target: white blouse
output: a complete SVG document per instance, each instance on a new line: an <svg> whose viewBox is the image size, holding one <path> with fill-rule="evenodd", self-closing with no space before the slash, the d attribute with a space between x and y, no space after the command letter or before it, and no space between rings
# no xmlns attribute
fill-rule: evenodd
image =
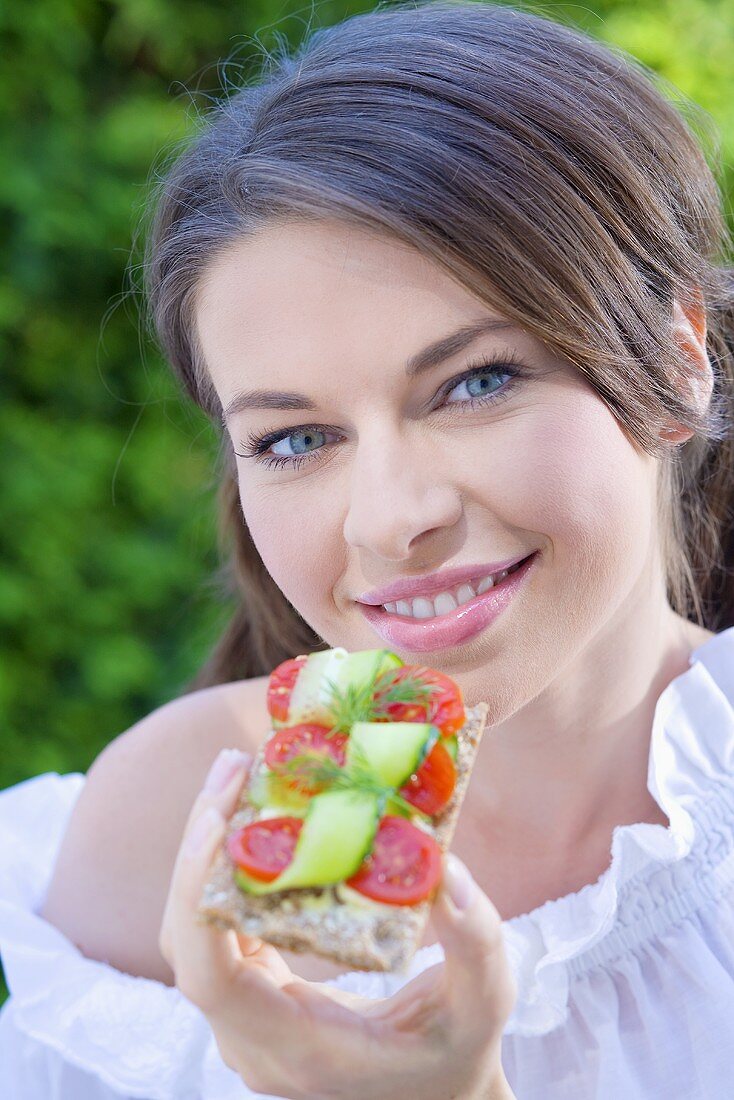
<svg viewBox="0 0 734 1100"><path fill-rule="evenodd" d="M618 1100L715 1100L734 1094L734 626L718 634L692 652L688 669L669 684L656 703L649 754L648 789L670 820L670 826L640 823L614 828L610 865L595 883L502 923L507 950L520 993L503 1038L502 1063L518 1100ZM39 915L67 820L85 780L82 774L45 773L0 793L0 950L11 995L0 1012L0 1096L5 1100L236 1100L258 1097L222 1062L206 1019L178 990L89 959ZM371 996L385 996L443 956L439 943L420 948L406 976L354 972L332 979L332 984Z"/></svg>

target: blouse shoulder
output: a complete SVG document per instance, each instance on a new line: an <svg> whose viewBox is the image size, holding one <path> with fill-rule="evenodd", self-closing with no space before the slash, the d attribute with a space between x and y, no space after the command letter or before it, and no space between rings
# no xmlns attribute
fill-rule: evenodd
<svg viewBox="0 0 734 1100"><path fill-rule="evenodd" d="M154 1100L242 1100L256 1096L222 1060L205 1016L174 987L121 972L106 963L86 958L57 928L36 914L43 904L66 825L86 778L80 773L45 773L0 792L0 950L10 996L0 1012L0 1095L44 1096L44 1100L93 1100L140 1096Z"/></svg>
<svg viewBox="0 0 734 1100"><path fill-rule="evenodd" d="M667 815L671 825L644 823L619 826L613 830L610 865L596 882L503 923L507 952L518 976L519 997L507 1034L541 1035L567 1020L570 984L596 967L608 967L626 955L638 954L705 905L722 897L734 879L734 626L709 639L690 654L688 669L669 684L657 701L651 734L647 782L649 791Z"/></svg>

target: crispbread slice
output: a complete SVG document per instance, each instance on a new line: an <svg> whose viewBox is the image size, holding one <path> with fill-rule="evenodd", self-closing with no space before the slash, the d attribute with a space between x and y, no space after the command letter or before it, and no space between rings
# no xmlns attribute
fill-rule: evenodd
<svg viewBox="0 0 734 1100"><path fill-rule="evenodd" d="M393 906L388 914L382 908L342 903L334 887L297 888L261 896L247 895L237 886L233 876L233 865L222 842L215 857L209 879L205 884L198 910L198 921L239 931L291 951L314 953L346 964L357 970L398 971L405 969L419 946L431 907L430 899L411 906ZM451 800L442 812L433 818L434 835L443 852L447 851L451 843L487 717L487 703L479 703L466 709L466 723L457 733L457 781ZM228 824L227 836L257 818L258 811L249 803L246 783L236 810ZM263 746L253 761L251 774L255 773L265 755Z"/></svg>

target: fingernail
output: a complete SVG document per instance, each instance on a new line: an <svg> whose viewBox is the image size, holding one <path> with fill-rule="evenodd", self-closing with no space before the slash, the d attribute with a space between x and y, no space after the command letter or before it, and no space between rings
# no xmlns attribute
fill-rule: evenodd
<svg viewBox="0 0 734 1100"><path fill-rule="evenodd" d="M239 768L251 761L250 754L237 749L224 749L217 756L206 778L203 789L208 793L219 793L225 788L232 777Z"/></svg>
<svg viewBox="0 0 734 1100"><path fill-rule="evenodd" d="M209 836L222 819L221 814L213 807L208 807L195 821L186 839L185 850L187 855L195 855L201 850Z"/></svg>
<svg viewBox="0 0 734 1100"><path fill-rule="evenodd" d="M456 907L461 910L468 908L475 893L476 885L470 873L463 863L451 853L446 856L445 883L451 900Z"/></svg>

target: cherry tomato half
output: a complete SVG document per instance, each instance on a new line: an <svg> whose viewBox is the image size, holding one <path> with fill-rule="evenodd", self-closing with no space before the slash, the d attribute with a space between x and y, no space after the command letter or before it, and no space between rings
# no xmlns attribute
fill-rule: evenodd
<svg viewBox="0 0 734 1100"><path fill-rule="evenodd" d="M427 702L395 702L387 704L386 713L388 721L405 721L428 722L437 726L445 737L453 735L465 724L466 718L463 700L460 689L456 683L447 676L436 670L425 666L415 666L405 665L391 671L390 684L399 683L407 677L416 677L425 683L437 685L440 689L431 693ZM379 702L380 694L376 693L375 700Z"/></svg>
<svg viewBox="0 0 734 1100"><path fill-rule="evenodd" d="M286 722L288 718L291 694L300 670L306 662L308 656L300 656L285 661L278 665L271 674L269 679L266 704L269 714L278 721Z"/></svg>
<svg viewBox="0 0 734 1100"><path fill-rule="evenodd" d="M448 803L453 793L456 782L456 768L451 756L440 740L435 744L418 770L400 790L400 794L410 803L425 813L432 816L442 811Z"/></svg>
<svg viewBox="0 0 734 1100"><path fill-rule="evenodd" d="M294 850L303 822L301 818L286 816L274 818L268 818L248 824L235 832L227 839L226 846L228 853L238 867L247 874L262 881L271 881L277 877L292 860Z"/></svg>
<svg viewBox="0 0 734 1100"><path fill-rule="evenodd" d="M433 837L404 818L388 814L380 820L372 851L356 874L347 880L347 885L375 901L398 905L411 905L428 897L439 883L442 871L440 846Z"/></svg>
<svg viewBox="0 0 734 1100"><path fill-rule="evenodd" d="M280 729L265 745L264 758L268 768L277 773L282 773L290 760L303 753L317 753L333 760L341 767L345 762L345 748L348 738L343 732L330 734L326 727L312 723L302 723ZM317 783L309 783L305 780L309 772L305 768L303 776L295 776L287 780L287 785L308 795L318 793L324 786Z"/></svg>

